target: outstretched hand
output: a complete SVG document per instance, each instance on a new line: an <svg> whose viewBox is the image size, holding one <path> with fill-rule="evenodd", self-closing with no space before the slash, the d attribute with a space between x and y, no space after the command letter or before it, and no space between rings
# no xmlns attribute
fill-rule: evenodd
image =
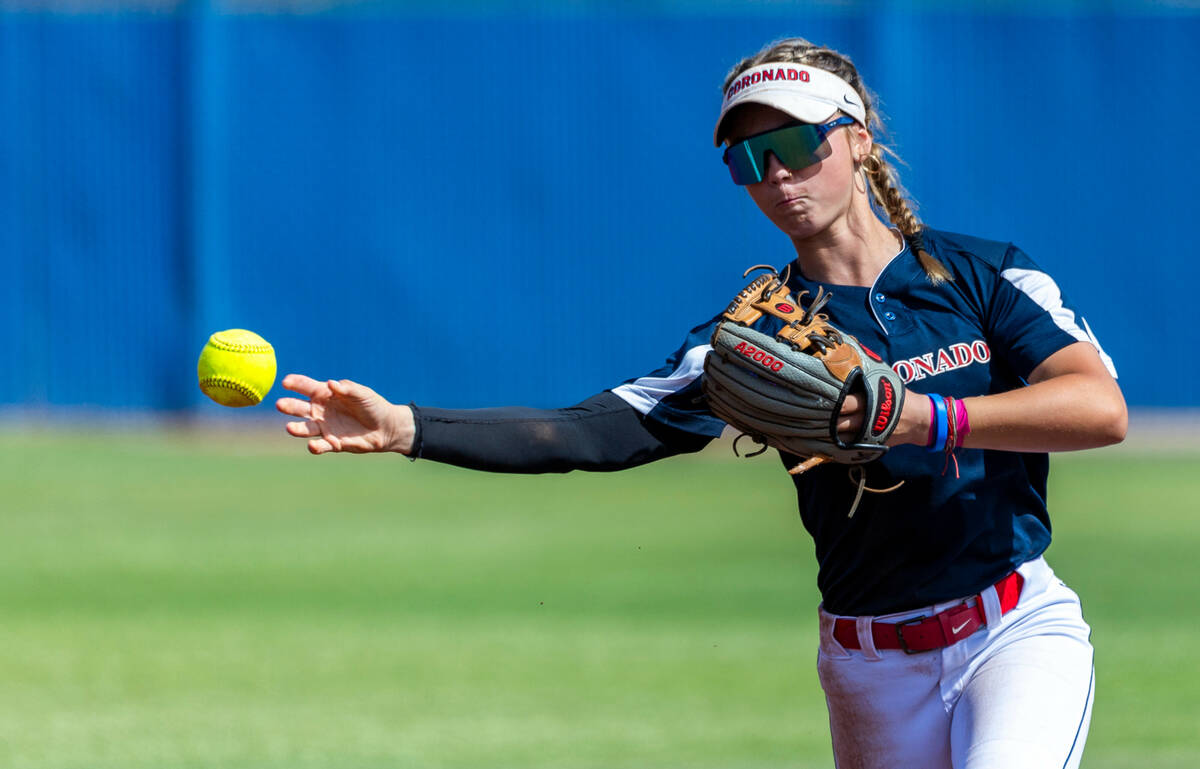
<svg viewBox="0 0 1200 769"><path fill-rule="evenodd" d="M282 380L283 387L299 394L305 398L284 397L277 400L276 407L279 412L305 420L286 423L286 430L290 435L308 439L308 450L314 454L333 452L367 453L392 451L406 454L411 453L414 433L412 409L407 406L392 404L369 387L347 380L318 381L304 375L290 374Z"/></svg>

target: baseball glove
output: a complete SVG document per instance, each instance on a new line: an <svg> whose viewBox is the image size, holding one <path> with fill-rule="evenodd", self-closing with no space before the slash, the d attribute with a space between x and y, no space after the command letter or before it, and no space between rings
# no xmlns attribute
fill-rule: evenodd
<svg viewBox="0 0 1200 769"><path fill-rule="evenodd" d="M820 311L832 296L821 288L806 309L800 304L807 291L794 298L787 291L786 280L772 270L751 282L729 305L711 338L712 349L705 357L703 387L712 413L759 443L806 459L788 472L796 475L824 462L860 464L874 460L887 451L885 443L896 427L904 400L904 381L886 364L850 335L836 329ZM836 427L843 402L851 392L860 396L866 405L862 426L852 440L842 440ZM750 327L765 314L779 318L785 325L772 337Z"/></svg>

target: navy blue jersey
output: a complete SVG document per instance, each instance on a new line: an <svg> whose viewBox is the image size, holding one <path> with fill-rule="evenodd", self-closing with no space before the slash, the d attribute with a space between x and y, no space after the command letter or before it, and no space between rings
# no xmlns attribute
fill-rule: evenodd
<svg viewBox="0 0 1200 769"><path fill-rule="evenodd" d="M853 517L847 516L858 488L844 465L825 464L794 478L802 520L815 541L819 567L818 584L827 610L836 614L877 615L923 606L976 593L1045 550L1051 539L1046 502L1047 454L959 449L957 474L942 453L907 444L890 449L882 458L864 466L868 488L887 488L904 481L895 492L865 495ZM825 309L830 321L888 360L913 391L960 398L1002 392L1023 386L1030 373L1051 354L1079 340L1093 343L1115 377L1115 371L1085 322L1050 277L1016 246L926 229L925 247L951 270L955 280L936 286L930 283L913 253L906 247L885 267L871 288L824 285L834 295ZM701 383L702 364L717 317L695 328L661 369L612 389L614 393L652 420L702 436L718 436L726 425L708 410ZM803 276L793 263L790 289L815 295L819 285ZM764 333L775 334L782 322L767 315L754 325ZM798 460L783 456L789 468Z"/></svg>

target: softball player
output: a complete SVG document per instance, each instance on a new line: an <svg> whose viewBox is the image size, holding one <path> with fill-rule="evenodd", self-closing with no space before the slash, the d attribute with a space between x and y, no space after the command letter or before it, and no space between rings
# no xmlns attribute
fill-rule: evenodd
<svg viewBox="0 0 1200 769"><path fill-rule="evenodd" d="M816 545L821 591L818 673L825 692L837 767L1077 768L1087 732L1093 695L1092 648L1077 596L1057 578L1041 556L1051 540L1045 499L1049 451L1083 449L1122 441L1128 417L1111 362L1055 281L1016 246L922 227L874 135L881 129L870 93L845 55L792 38L743 61L728 76L714 137L733 178L796 247L789 286L795 291L832 290L828 319L889 360L909 389L888 454L854 472L830 463L794 477L801 516ZM282 384L305 397L280 399L289 434L307 439L312 453L390 451L483 470L517 472L622 469L703 447L726 426L707 409L700 378L715 319L694 329L663 367L564 410L510 408L458 411L392 404L362 384L289 375ZM860 423L862 406L851 397L841 413L843 429ZM862 487L890 492L863 495Z"/></svg>

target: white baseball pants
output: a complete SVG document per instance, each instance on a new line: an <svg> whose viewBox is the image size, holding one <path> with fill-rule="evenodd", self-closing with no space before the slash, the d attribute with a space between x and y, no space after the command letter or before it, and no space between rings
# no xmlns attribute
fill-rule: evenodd
<svg viewBox="0 0 1200 769"><path fill-rule="evenodd" d="M1090 721L1094 684L1093 652L1077 595L1059 580L1041 557L1018 568L1025 581L1018 605L1003 617L995 590L989 587L982 595L987 626L951 647L910 655L901 650L875 650L869 630L869 620L898 621L931 614L961 603L962 599L904 613L857 620L862 650L847 650L832 635L834 616L819 608L821 634L817 668L827 702L837 769L1078 769Z"/></svg>

